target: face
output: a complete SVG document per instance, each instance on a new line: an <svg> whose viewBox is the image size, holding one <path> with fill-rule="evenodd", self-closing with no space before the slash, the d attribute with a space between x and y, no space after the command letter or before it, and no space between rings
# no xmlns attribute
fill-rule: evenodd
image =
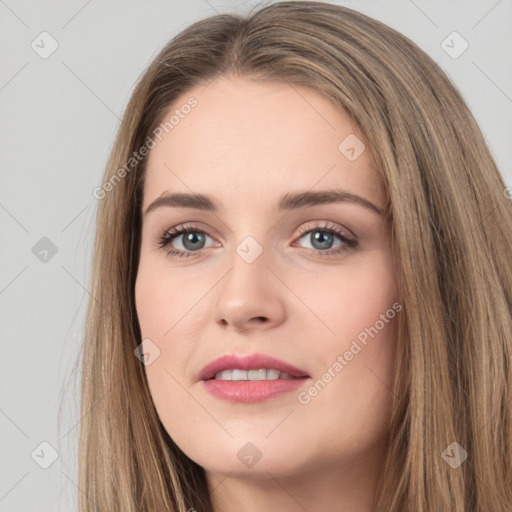
<svg viewBox="0 0 512 512"><path fill-rule="evenodd" d="M227 474L258 478L296 475L337 470L363 460L371 468L381 454L388 426L394 368L396 322L401 307L397 302L389 226L382 214L386 196L366 142L346 115L318 93L309 88L223 77L205 87L191 89L176 102L166 119L178 108L182 114L150 151L144 188L142 241L135 293L138 318L148 359L144 366L155 407L166 430L183 452L212 475ZM211 203L173 198L172 194L206 195ZM204 376L203 369L222 356L240 357L213 368ZM226 369L216 380L201 378ZM317 195L327 191L343 192L337 196ZM180 108L192 99L194 108ZM258 359L255 354L279 360ZM292 368L300 371L291 380Z"/></svg>

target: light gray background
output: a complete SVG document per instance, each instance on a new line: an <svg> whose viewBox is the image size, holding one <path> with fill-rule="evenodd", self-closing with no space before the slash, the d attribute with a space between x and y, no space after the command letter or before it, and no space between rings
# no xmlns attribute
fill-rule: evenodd
<svg viewBox="0 0 512 512"><path fill-rule="evenodd" d="M105 165L123 111L139 75L170 38L193 22L219 12L247 12L256 2L201 0L133 1L98 0L46 1L0 0L0 166L1 172L0 205L1 246L0 291L2 357L0 371L0 512L37 511L74 511L78 488L76 482L76 443L78 432L79 375L74 366L79 353L87 301L96 201L91 192L101 183ZM444 69L459 88L477 118L508 186L512 184L512 36L512 0L448 1L405 0L331 1L350 7L383 21L412 39ZM467 50L455 60L440 45L455 30L470 44ZM58 49L45 60L31 48L32 41L49 50L49 39L42 43L39 35L45 30L58 42ZM44 263L34 253L32 248L45 236L58 248ZM39 466L51 462L52 448L39 443L48 442L59 456L47 470Z"/></svg>

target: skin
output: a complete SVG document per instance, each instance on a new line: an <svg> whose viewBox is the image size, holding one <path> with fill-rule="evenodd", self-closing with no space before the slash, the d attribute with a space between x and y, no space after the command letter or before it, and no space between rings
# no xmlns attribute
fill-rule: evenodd
<svg viewBox="0 0 512 512"><path fill-rule="evenodd" d="M195 87L178 99L169 114L193 96L199 103L152 148L148 158L142 212L164 192L204 193L212 196L224 206L216 213L181 207L160 207L144 215L140 258L135 293L137 312L143 339L149 339L161 352L145 369L153 401L164 427L185 454L204 468L215 511L304 511L369 512L383 466L390 415L391 389L394 377L397 315L386 323L338 373L332 367L363 331L377 322L397 300L388 220L373 210L350 202L316 205L286 212L277 210L277 202L284 193L339 188L360 196L384 210L385 193L366 142L366 149L352 162L337 147L351 133L364 141L347 116L315 90L279 83L258 83L245 78L221 77L206 87ZM197 377L203 367L223 354L249 354L257 352L271 355L306 371L312 378L299 389L255 404L226 402L210 395ZM184 223L196 223L205 234L204 244L187 244L180 234L165 248L157 247L157 241L169 230ZM330 245L314 243L313 234L325 234L325 222L358 241L357 247L326 257L324 253L336 251L343 243L335 234ZM238 255L237 246L250 235L264 250L251 264ZM298 400L298 391L306 391L330 369L331 379L306 405ZM236 454L250 441L262 456L251 468L242 463ZM191 252L187 258L167 254L171 249Z"/></svg>

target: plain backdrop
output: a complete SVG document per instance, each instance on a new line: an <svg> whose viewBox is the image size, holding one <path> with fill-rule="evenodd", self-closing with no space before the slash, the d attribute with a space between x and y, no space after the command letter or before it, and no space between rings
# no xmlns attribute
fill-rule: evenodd
<svg viewBox="0 0 512 512"><path fill-rule="evenodd" d="M197 20L222 12L247 13L257 2L250 1L192 0L101 0L48 0L42 1L0 0L0 163L1 175L0 198L1 254L0 279L1 340L0 379L0 512L37 512L77 511L76 443L79 429L78 359L89 292L90 264L97 201L91 191L101 183L105 165L122 115L137 78L169 39ZM508 186L512 185L512 0L435 1L413 0L332 1L353 8L380 20L412 39L443 68L465 97L483 131Z"/></svg>

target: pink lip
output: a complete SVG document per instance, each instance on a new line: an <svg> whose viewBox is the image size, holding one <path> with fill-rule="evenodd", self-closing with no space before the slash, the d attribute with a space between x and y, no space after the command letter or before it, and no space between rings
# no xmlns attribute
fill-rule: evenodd
<svg viewBox="0 0 512 512"><path fill-rule="evenodd" d="M208 392L217 398L233 402L252 403L266 400L278 395L295 390L303 385L305 381L310 380L310 376L304 371L282 361L263 354L254 354L244 357L229 355L222 356L208 365L200 372L199 377ZM221 371L229 369L237 369L248 370L262 368L273 368L297 378L254 381L226 381L214 379L215 374Z"/></svg>
<svg viewBox="0 0 512 512"><path fill-rule="evenodd" d="M213 361L202 369L199 375L199 380L207 380L215 377L216 373L230 369L236 369L249 370L265 368L271 368L290 375L294 377L310 377L306 372L291 365L285 362L267 355L261 354L252 354L247 356L225 355Z"/></svg>
<svg viewBox="0 0 512 512"><path fill-rule="evenodd" d="M253 403L263 401L284 393L293 391L304 385L305 382L311 380L308 376L303 378L249 381L225 381L212 379L200 382L210 394L217 398L232 402Z"/></svg>

